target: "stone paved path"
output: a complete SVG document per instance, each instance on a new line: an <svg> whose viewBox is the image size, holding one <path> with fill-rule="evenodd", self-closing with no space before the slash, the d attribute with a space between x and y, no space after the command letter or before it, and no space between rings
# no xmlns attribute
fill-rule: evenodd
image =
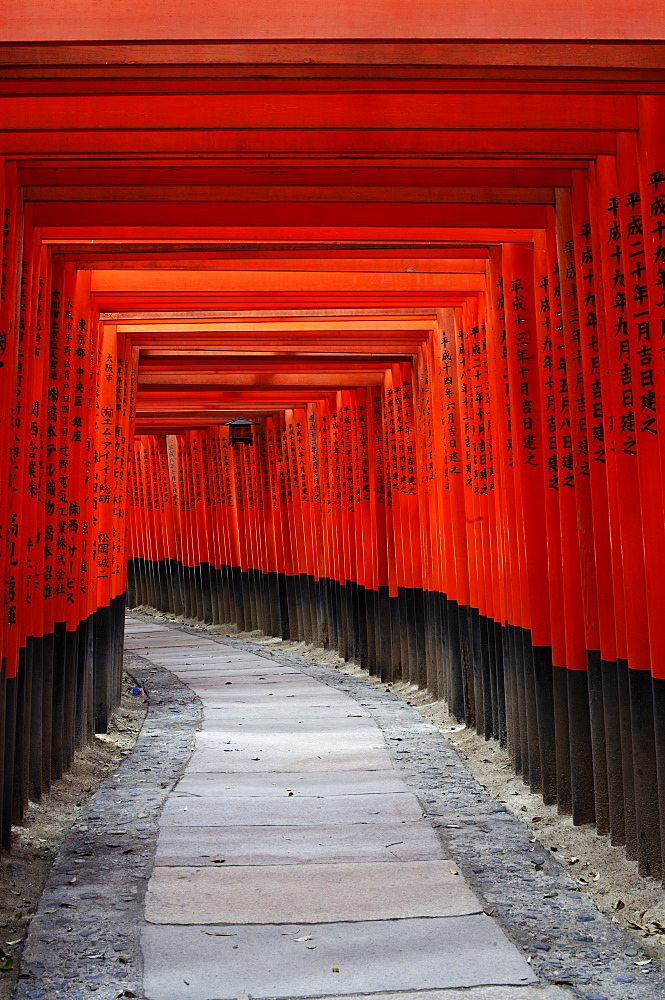
<svg viewBox="0 0 665 1000"><path fill-rule="evenodd" d="M511 943L445 853L420 803L392 762L383 733L366 709L348 694L292 667L234 646L143 621L129 619L126 647L158 667L172 671L202 699L203 723L185 773L167 797L159 823L155 868L148 882L142 943L145 1000L235 1000L242 998L348 997L353 995L430 1000L564 1000L569 991L539 983L523 953Z"/></svg>

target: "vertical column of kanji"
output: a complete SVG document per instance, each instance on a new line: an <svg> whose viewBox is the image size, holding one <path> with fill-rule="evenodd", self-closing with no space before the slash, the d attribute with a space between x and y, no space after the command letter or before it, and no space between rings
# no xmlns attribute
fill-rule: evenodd
<svg viewBox="0 0 665 1000"><path fill-rule="evenodd" d="M523 769L533 790L542 791L542 778L533 651L535 647L551 647L549 601L547 578L547 539L545 519L543 441L539 425L540 391L538 376L538 347L536 337L536 319L533 246L504 244L502 258L506 298L505 302L509 374L512 402L513 441L516 465L515 475L518 522L524 542L527 588L522 605L528 616L521 632L521 644L517 651L518 698L523 683L526 742L521 745L525 757ZM588 699L580 707L580 728L588 711ZM551 656L551 649L537 655Z"/></svg>
<svg viewBox="0 0 665 1000"><path fill-rule="evenodd" d="M185 593L185 617L195 621L197 617L196 582L196 575L195 568L196 564L195 541L193 533L192 517L193 493L191 475L191 448L188 431L177 434L178 444L178 461L177 465L179 490L181 501L181 516L183 563L183 573Z"/></svg>
<svg viewBox="0 0 665 1000"><path fill-rule="evenodd" d="M498 374L497 356L501 339L505 334L505 322L499 321L494 294L496 281L488 266L485 278L486 289L478 304L481 323L481 355L483 359L482 420L479 424L479 430L484 447L480 454L481 498L483 513L484 548L488 555L488 609L486 622L492 703L492 729L494 737L504 745L506 741L506 717L504 660L503 653L506 604L502 562L506 543L502 535L504 525L500 517L499 495L496 486L495 466L498 445L504 443L506 426L502 416L505 403L502 382Z"/></svg>
<svg viewBox="0 0 665 1000"><path fill-rule="evenodd" d="M663 124L665 120L665 103L660 95L638 97L640 124L638 154L639 187L641 194L644 245L646 250L644 279L649 291L649 328L645 327L645 316L637 329L641 347L648 344L652 348L654 386L639 389L639 437L651 436L656 421L661 483L665 480L665 448L663 444L663 409L665 402L663 383L665 372L665 141L663 135ZM665 859L665 658L653 649L651 665L654 712L657 772L658 776L662 854ZM662 585L662 573L658 573L657 586ZM649 621L651 629L652 616L650 611ZM648 586L653 585L649 576Z"/></svg>
<svg viewBox="0 0 665 1000"><path fill-rule="evenodd" d="M26 573L23 549L32 532L26 502L26 468L31 388L34 360L31 346L33 277L35 269L34 234L31 224L31 212L24 212L17 313L17 345L13 389L8 398L7 416L10 422L8 524L5 596L9 629L6 662L8 705L5 739L5 784L2 817L2 842L9 844L12 820L21 820L23 809L25 759L26 747L24 741L26 678L25 645L28 626L28 608L25 601Z"/></svg>
<svg viewBox="0 0 665 1000"><path fill-rule="evenodd" d="M276 440L277 444L277 452L280 471L280 494L282 509L282 520L284 531L286 561L285 565L286 579L285 577L290 639L302 638L299 615L299 607L297 591L297 578L299 562L298 547L298 539L295 526L293 508L294 497L290 438L292 433L292 423L289 411L283 411L280 415L280 425Z"/></svg>
<svg viewBox="0 0 665 1000"><path fill-rule="evenodd" d="M151 518L148 527L149 561L152 591L151 606L161 610L166 610L168 605L164 569L164 564L166 549L164 521L165 521L165 505L163 495L159 450L159 437L153 434L146 436L146 470L150 499Z"/></svg>
<svg viewBox="0 0 665 1000"><path fill-rule="evenodd" d="M198 563L200 596L201 620L209 624L212 622L212 602L210 578L211 557L210 510L209 500L206 496L205 488L203 443L204 437L204 432L198 430L191 433L194 482L195 490L195 519L198 542Z"/></svg>
<svg viewBox="0 0 665 1000"><path fill-rule="evenodd" d="M309 541L308 504L307 480L303 480L304 455L303 411L299 408L287 410L288 451L293 500L291 508L293 536L296 542L297 563L295 569L295 579L297 596L299 637L307 641L311 641L311 620L309 612L308 578L307 574Z"/></svg>
<svg viewBox="0 0 665 1000"><path fill-rule="evenodd" d="M107 324L102 326L96 347L97 361L92 493L92 559L94 566L93 590L95 595L94 632L95 659L94 666L94 690L96 731L106 731L109 718L119 692L114 687L117 678L114 610L111 603L113 556L113 476L115 424L117 336L115 327Z"/></svg>
<svg viewBox="0 0 665 1000"><path fill-rule="evenodd" d="M213 436L215 428L211 427L202 434L201 443L201 453L203 484L203 491L208 537L208 585L209 591L210 619L213 624L219 624L218 587L219 561L219 539L217 529L217 514L213 460Z"/></svg>
<svg viewBox="0 0 665 1000"><path fill-rule="evenodd" d="M406 553L409 565L409 579L405 584L407 591L410 651L409 655L411 675L419 687L427 687L425 641L425 611L423 582L423 557L421 540L420 503L416 460L417 454L414 400L413 368L411 363L404 362L400 365L403 438L403 454L404 472L400 474L400 486L406 515L407 539Z"/></svg>
<svg viewBox="0 0 665 1000"><path fill-rule="evenodd" d="M626 301L625 310L633 384L633 405L636 437L647 618L649 633L649 666L630 672L631 721L633 737L636 809L640 871L653 877L662 877L664 867L660 833L659 784L654 762L656 758L656 735L652 676L654 663L665 663L665 623L662 613L665 591L662 568L665 557L665 523L663 497L662 437L665 433L663 404L665 384L662 362L652 343L650 299L657 288L649 287L644 232L644 208L642 200L636 133L617 136L617 173L620 227L623 251ZM654 397L661 400L655 411L650 410ZM658 206L665 213L664 198ZM649 204L649 219L654 205ZM625 327L619 339L626 336Z"/></svg>
<svg viewBox="0 0 665 1000"><path fill-rule="evenodd" d="M638 442L635 417L636 396L641 392L640 377L631 354L630 328L635 310L627 295L627 273L634 265L627 252L622 235L616 162L614 157L600 157L596 163L595 182L596 217L592 212L592 229L600 259L605 317L604 336L600 336L601 377L603 404L607 403L611 421L604 431L609 445L608 470L610 520L613 548L618 549L614 569L622 577L627 661L619 662L619 676L622 705L622 738L632 746L632 759L624 771L624 790L630 797L630 805L626 810L627 849L630 856L637 856L642 870L649 866L648 808L636 783L637 771L644 767L632 712L633 690L640 686L640 678L632 675L632 670L650 670L650 648L647 607L646 570L643 544L641 499L639 488L628 495L624 483L639 481ZM631 815L634 796L634 829Z"/></svg>
<svg viewBox="0 0 665 1000"><path fill-rule="evenodd" d="M465 696L465 717L467 725L476 726L482 713L478 711L478 697L483 697L480 684L476 685L476 675L477 664L474 647L474 612L477 608L478 575L473 494L474 470L477 476L474 448L476 448L473 403L470 336L468 330L469 317L467 309L457 309L457 325L451 346L458 379L462 457L461 504L465 535L465 546L468 574L468 588L467 603L458 607L459 637Z"/></svg>
<svg viewBox="0 0 665 1000"><path fill-rule="evenodd" d="M15 667L8 658L10 628L15 627L16 609L10 600L10 552L11 496L8 488L10 471L12 430L7 413L0 426L0 439L2 446L2 466L0 471L3 481L0 493L0 524L3 534L2 559L5 611L1 625L0 709L0 846L9 849L11 838L12 791L16 724L17 684ZM0 291L0 384L7 405L14 396L17 360L18 319L21 243L21 203L15 167L2 160L2 207L3 211L2 258L2 283Z"/></svg>
<svg viewBox="0 0 665 1000"><path fill-rule="evenodd" d="M82 715L87 721L87 735L94 731L95 715L99 715L95 692L95 677L98 644L96 630L98 598L96 592L97 558L95 521L99 496L95 491L95 461L100 451L96 439L99 374L99 353L101 332L98 312L90 304L90 271L76 274L73 339L71 343L69 436L68 441L70 468L77 485L69 506L69 543L73 557L68 568L79 609L76 664L77 680L77 721ZM111 606L110 627L113 648L109 655L112 673L110 679L110 696L112 707L119 703L122 679L122 651L124 628L124 615ZM107 523L113 521L116 454L115 422L117 385L115 377L111 380L103 379L113 400L112 420L114 431L112 454L114 467L110 478L111 498L106 515ZM119 557L124 565L124 553L114 552L113 531L110 535L111 575ZM113 599L113 583L111 579L109 595ZM74 605L68 599L67 606L73 613ZM68 597L72 589L68 582Z"/></svg>
<svg viewBox="0 0 665 1000"><path fill-rule="evenodd" d="M230 621L240 625L243 616L238 529L238 522L235 498L235 488L233 468L234 448L228 444L228 432L225 428L220 434L220 444L221 448L220 463L223 485L224 509L224 519L227 561L227 607Z"/></svg>
<svg viewBox="0 0 665 1000"><path fill-rule="evenodd" d="M168 480L166 453L166 443L164 435L154 435L152 440L153 444L152 449L160 516L159 521L160 543L161 550L160 559L159 597L162 610L173 612L173 588L171 574L171 563L173 556L173 515Z"/></svg>
<svg viewBox="0 0 665 1000"><path fill-rule="evenodd" d="M41 261L37 293L37 309L32 340L33 363L36 367L33 378L30 405L27 468L28 501L33 504L32 532L26 541L27 601L33 622L31 636L26 644L26 657L30 660L31 676L30 690L26 694L30 708L28 721L30 750L26 768L28 795L34 801L40 801L43 785L43 718L45 697L44 680L49 671L44 668L43 658L44 636L53 629L49 613L50 603L45 598L45 542L47 527L53 525L47 514L47 503L45 495L45 467L47 444L47 414L50 370L49 341L44 334L47 325L55 282L49 250L43 247L40 257ZM57 270L61 284L62 268ZM61 318L56 310L56 323Z"/></svg>
<svg viewBox="0 0 665 1000"><path fill-rule="evenodd" d="M301 522L300 529L302 537L302 560L300 578L300 586L303 632L306 641L310 642L314 639L316 623L314 556L314 528L312 498L311 468L308 452L308 432L307 409L300 407L293 410L294 427L295 463L295 479L297 483Z"/></svg>
<svg viewBox="0 0 665 1000"><path fill-rule="evenodd" d="M132 444L130 460L130 485L128 519L129 530L128 553L128 608L137 608L141 602L139 596L140 591L139 564L140 555L139 540L139 509L140 503L138 485L138 450L140 446L141 437L137 435Z"/></svg>
<svg viewBox="0 0 665 1000"><path fill-rule="evenodd" d="M474 321L471 330L472 369L474 377L474 406L478 477L474 490L476 529L482 555L482 589L479 595L479 621L481 658L483 681L483 732L487 738L499 736L499 698L497 682L497 664L495 626L497 614L495 576L496 572L495 523L493 468L492 407L490 392L487 339L488 334L487 315L484 296L475 296L468 304L473 305Z"/></svg>
<svg viewBox="0 0 665 1000"><path fill-rule="evenodd" d="M113 454L112 501L112 570L111 593L113 617L115 688L118 704L121 692L124 650L124 627L126 606L127 526L126 518L128 477L127 472L129 443L132 434L133 416L133 396L135 385L134 354L131 343L122 335L118 340L116 351L115 410ZM162 601L165 597L164 564L162 551L160 574ZM98 308L94 306L90 319L94 326L99 327Z"/></svg>
<svg viewBox="0 0 665 1000"><path fill-rule="evenodd" d="M242 464L245 499L245 524L244 539L246 548L248 617L246 629L261 629L260 598L260 547L255 475L255 443L244 445L238 449Z"/></svg>
<svg viewBox="0 0 665 1000"><path fill-rule="evenodd" d="M332 527L333 533L331 549L334 569L334 646L343 657L348 645L346 594L347 565L347 535L346 458L345 453L346 437L344 421L344 394L339 390L335 397L334 409L331 415L332 443L331 455L332 459L332 478L333 492Z"/></svg>
<svg viewBox="0 0 665 1000"><path fill-rule="evenodd" d="M331 437L331 409L329 397L316 403L317 460L319 472L321 540L319 595L319 626L320 642L327 648L334 644L332 637L332 625L334 594L332 551L332 518L333 496L331 457L332 442Z"/></svg>
<svg viewBox="0 0 665 1000"><path fill-rule="evenodd" d="M452 713L460 720L467 720L468 699L462 643L460 635L460 621L469 602L469 587L463 476L463 428L461 419L459 370L456 359L457 318L455 309L437 310L437 338L433 352L436 376L433 382L434 398L438 403L439 421L435 421L435 440L437 444L437 482L440 488L440 540L443 564L442 649L446 697Z"/></svg>
<svg viewBox="0 0 665 1000"><path fill-rule="evenodd" d="M357 411L356 418L356 456L357 484L356 491L359 508L360 543L362 556L359 561L362 571L362 587L359 604L360 664L372 673L376 674L376 597L377 587L376 564L377 558L375 533L372 512L372 499L369 460L369 412L371 404L370 389L360 388L355 391Z"/></svg>
<svg viewBox="0 0 665 1000"><path fill-rule="evenodd" d="M192 494L190 470L191 462L191 453L187 432L177 434L177 464L178 486L180 501L180 514L182 537L182 551L184 598L184 613L186 619L196 619L195 564L195 556L193 548L192 525Z"/></svg>
<svg viewBox="0 0 665 1000"><path fill-rule="evenodd" d="M352 490L353 506L350 540L352 555L351 569L352 603L352 623L351 646L353 657L365 667L367 655L367 632L365 595L367 572L367 554L365 550L364 523L364 514L361 485L362 473L361 469L360 426L360 418L365 416L364 405L361 414L362 396L360 390L355 389L349 392L349 401L351 410L350 437L350 446L351 460L349 466L349 485Z"/></svg>
<svg viewBox="0 0 665 1000"><path fill-rule="evenodd" d="M200 621L203 617L200 562L201 558L201 542L198 521L199 512L198 507L196 466L198 466L198 451L196 447L193 432L188 430L183 433L183 443L182 456L184 480L184 487L187 500L185 511L185 520L188 549L188 569L190 585L191 618Z"/></svg>
<svg viewBox="0 0 665 1000"><path fill-rule="evenodd" d="M330 472L329 556L330 562L331 596L330 640L332 647L339 651L342 644L342 624L341 603L343 571L341 558L342 546L342 504L343 500L342 485L342 440L340 426L340 419L342 404L341 392L336 392L329 423L331 444L329 452Z"/></svg>
<svg viewBox="0 0 665 1000"><path fill-rule="evenodd" d="M141 454L141 486L144 516L143 523L142 544L144 564L144 602L147 607L155 607L156 592L154 562L155 549L154 524L154 506L155 502L153 476L153 468L151 458L152 443L153 439L150 435L143 435L142 440L143 446Z"/></svg>
<svg viewBox="0 0 665 1000"><path fill-rule="evenodd" d="M356 545L358 514L358 507L355 489L355 470L354 453L355 431L354 394L351 390L343 390L341 411L338 419L341 430L341 442L343 505L341 509L343 529L343 549L342 592L343 596L342 617L344 632L344 642L342 654L345 659L355 659L357 655L356 641L357 637L358 606L357 601L358 564L359 560Z"/></svg>
<svg viewBox="0 0 665 1000"><path fill-rule="evenodd" d="M262 548L261 581L263 628L268 635L278 635L280 627L276 614L279 610L279 597L275 585L277 569L277 557L274 532L273 512L270 482L270 473L266 432L266 417L259 417L257 428L256 461L256 484L260 521L260 532Z"/></svg>
<svg viewBox="0 0 665 1000"><path fill-rule="evenodd" d="M419 465L421 470L420 490L423 497L425 510L421 510L425 531L424 543L426 547L425 556L427 568L426 583L428 648L427 653L427 686L435 697L448 700L446 680L443 670L442 645L442 612L441 597L445 589L444 558L441 527L441 495L444 476L437 476L436 471L447 472L443 464L446 456L440 453L445 419L438 387L438 375L435 355L438 330L433 329L419 351L419 401L416 406L416 416L421 420Z"/></svg>
<svg viewBox="0 0 665 1000"><path fill-rule="evenodd" d="M485 734L485 710L487 699L485 688L485 665L480 616L484 598L484 560L480 505L480 450L482 439L479 429L483 412L482 363L480 351L480 334L476 312L468 298L461 312L462 324L457 335L457 359L460 376L460 397L464 436L464 496L470 592L463 633L468 648L469 690L473 692L472 721L479 733Z"/></svg>
<svg viewBox="0 0 665 1000"><path fill-rule="evenodd" d="M499 592L498 596L502 626L501 638L505 711L506 741L515 769L521 772L525 758L522 748L525 737L522 685L518 684L521 662L518 652L521 646L521 626L525 620L523 606L526 589L524 578L524 549L516 500L516 475L513 445L513 402L509 372L506 309L507 288L502 261L502 249L491 250L488 272L489 289L488 308L491 312L493 336L488 342L488 373L493 404L492 408L494 451Z"/></svg>
<svg viewBox="0 0 665 1000"><path fill-rule="evenodd" d="M432 548L433 540L433 529L431 523L431 504L432 482L428 467L432 461L432 416L429 389L429 357L427 344L419 344L413 363L413 379L414 441L416 484L419 505L418 520L420 530L419 536L422 564L422 586L423 618L421 626L424 640L424 671L426 686L436 696L438 683L434 667L433 648L432 580L433 572Z"/></svg>
<svg viewBox="0 0 665 1000"><path fill-rule="evenodd" d="M626 843L626 808L633 821L627 825L634 830L634 808L629 808L632 801L632 782L629 797L625 795L623 773L629 754L632 768L632 746L622 737L621 714L617 657L625 658L625 618L621 572L616 573L612 562L618 562L611 546L607 464L614 462L614 449L606 446L611 440L612 430L604 404L601 377L600 330L604 330L604 307L600 277L600 259L595 249L591 231L588 180L586 173L574 171L570 207L580 331L579 349L582 356L582 370L586 409L586 429L589 446L589 480L593 543L593 580L590 584L597 596L598 631L602 678L610 835L614 844ZM563 193L557 191L557 216L564 217ZM570 255L565 250L566 262Z"/></svg>
<svg viewBox="0 0 665 1000"><path fill-rule="evenodd" d="M397 634L399 645L399 660L402 677L416 684L415 662L413 658L413 638L414 622L410 610L411 568L408 512L403 491L406 478L406 460L402 392L402 371L399 365L395 364L391 366L392 376L392 385L389 391L392 404L391 443L392 467L392 511L395 548L395 583L397 595L395 606L397 614Z"/></svg>
<svg viewBox="0 0 665 1000"><path fill-rule="evenodd" d="M17 368L17 393L14 412L15 456L19 465L14 480L15 500L22 510L19 535L11 541L17 545L10 562L17 556L16 576L18 615L20 626L16 684L16 733L14 752L12 818L14 823L21 823L28 797L28 777L30 753L30 725L32 682L32 639L36 541L40 534L34 413L41 397L44 359L40 334L37 329L37 317L40 300L40 286L43 282L41 235L30 228L24 239L24 260L22 269L25 274L25 286L21 290L21 307L19 315L19 364ZM39 601L35 631L39 634L41 605ZM29 225L30 219L27 213L25 223Z"/></svg>
<svg viewBox="0 0 665 1000"><path fill-rule="evenodd" d="M173 612L178 616L185 615L185 586L183 560L184 556L182 518L182 505L183 501L180 485L179 460L179 439L177 435L169 434L166 438L166 457L168 469L168 481L173 513L174 541L174 564L172 568L172 576L176 593L176 604Z"/></svg>
<svg viewBox="0 0 665 1000"><path fill-rule="evenodd" d="M276 636L283 636L286 625L284 581L284 558L279 489L279 478L275 434L275 418L271 415L264 418L265 454L264 504L266 519L266 542L270 564L268 586L270 597L270 633Z"/></svg>
<svg viewBox="0 0 665 1000"><path fill-rule="evenodd" d="M291 511L292 503L291 477L288 451L286 417L285 412L280 411L275 428L279 483L279 491L285 565L285 576L284 581L286 616L288 623L288 636L294 639L298 637L298 624L294 582L297 559L293 544Z"/></svg>
<svg viewBox="0 0 665 1000"><path fill-rule="evenodd" d="M217 485L215 463L215 438L216 428L213 426L208 429L202 438L202 463L204 494L209 537L209 579L211 614L212 624L220 624L223 619L220 616L220 585L221 547L218 526L218 506Z"/></svg>
<svg viewBox="0 0 665 1000"><path fill-rule="evenodd" d="M206 431L203 441L203 461L204 487L206 498L210 539L210 564L209 573L210 579L212 622L217 625L223 622L222 584L223 540L220 524L220 513L221 501L217 459L218 439L218 425L211 425Z"/></svg>
<svg viewBox="0 0 665 1000"><path fill-rule="evenodd" d="M559 805L562 811L570 810L569 727L567 721L567 669L585 669L586 661L575 484L575 455L579 427L577 412L573 416L571 402L580 388L575 386L576 375L566 353L564 314L569 322L575 314L574 287L574 266L557 254L554 220L550 219L548 229L535 232L536 296L539 310L538 368L543 406L539 415L546 462L545 477L545 518L546 522L552 647L550 657L543 661L543 649L534 655L534 667L541 672L539 690L546 695L539 711L549 724L544 730L552 745L543 749L543 797L548 802L554 801L560 791Z"/></svg>
<svg viewBox="0 0 665 1000"><path fill-rule="evenodd" d="M323 643L322 591L323 563L323 538L320 455L318 416L318 402L310 402L306 407L307 463L307 471L310 498L313 564L311 584L312 592L312 621L313 641L320 647Z"/></svg>
<svg viewBox="0 0 665 1000"><path fill-rule="evenodd" d="M385 436L383 422L383 395L381 386L374 386L367 392L367 409L368 473L370 485L370 505L374 552L374 573L375 607L374 618L375 642L374 649L376 673L384 680L391 680L391 638L388 567L388 558L386 536Z"/></svg>
<svg viewBox="0 0 665 1000"><path fill-rule="evenodd" d="M386 515L386 538L391 642L390 647L390 680L400 680L404 675L403 640L401 627L399 593L401 554L399 530L399 503L398 482L399 478L398 449L396 427L396 411L394 393L394 373L392 366L385 371L383 384L384 444Z"/></svg>
<svg viewBox="0 0 665 1000"><path fill-rule="evenodd" d="M147 435L147 472L150 495L151 523L149 528L150 544L150 562L152 582L151 606L159 610L164 610L164 591L162 570L164 555L163 518L164 514L157 447L157 437L153 435Z"/></svg>
<svg viewBox="0 0 665 1000"><path fill-rule="evenodd" d="M136 452L137 474L137 490L139 501L139 507L137 524L138 532L138 545L140 556L141 587L139 606L150 606L150 532L148 518L148 497L147 482L149 475L149 467L147 455L148 443L148 436L141 435Z"/></svg>
<svg viewBox="0 0 665 1000"><path fill-rule="evenodd" d="M561 483L566 496L564 502L572 508L568 512L570 537L577 533L579 553L579 602L584 617L578 628L584 636L576 641L585 647L588 674L595 799L595 821L599 833L607 833L617 825L609 817L616 787L611 789L610 768L619 776L621 771L620 747L615 738L608 743L607 723L610 717L615 723L617 714L616 663L604 664L601 643L596 559L597 545L606 547L609 560L609 537L602 538L602 521L595 525L589 441L591 408L588 404L587 347L582 342L586 335L583 325L596 294L589 285L588 264L582 272L578 270L570 189L561 189L557 192L556 215L556 233L562 296L562 316L570 405L570 431L572 439L574 487L571 491L569 475ZM578 608L566 606L566 623ZM569 599L569 587L567 579L564 583L565 600ZM606 695L605 690L606 674L610 684ZM614 636L612 636L612 653L615 657Z"/></svg>
<svg viewBox="0 0 665 1000"><path fill-rule="evenodd" d="M80 567L79 549L81 544L80 506L85 460L79 456L74 458L71 440L75 383L75 347L77 330L82 328L86 339L89 322L89 284L83 275L79 277L73 267L67 266L65 274L65 307L59 356L59 432L55 459L57 463L56 486L55 590L57 611L54 633L54 672L53 767L56 775L69 767L73 751L75 726L74 717L77 701L78 610ZM81 383L79 391L83 403L84 387Z"/></svg>

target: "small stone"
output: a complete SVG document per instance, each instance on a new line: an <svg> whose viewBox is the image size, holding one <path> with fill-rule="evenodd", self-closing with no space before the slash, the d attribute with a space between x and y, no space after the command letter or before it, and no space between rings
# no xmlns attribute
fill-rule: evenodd
<svg viewBox="0 0 665 1000"><path fill-rule="evenodd" d="M534 949L540 950L543 951L548 951L552 948L549 944L541 943L537 943L533 945Z"/></svg>
<svg viewBox="0 0 665 1000"><path fill-rule="evenodd" d="M629 983L635 981L635 977L626 975L622 975L624 976L619 976L615 977L615 981L621 983Z"/></svg>

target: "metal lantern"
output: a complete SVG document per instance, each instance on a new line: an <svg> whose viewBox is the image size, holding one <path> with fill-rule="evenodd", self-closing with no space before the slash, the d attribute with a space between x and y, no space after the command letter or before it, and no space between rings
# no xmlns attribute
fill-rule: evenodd
<svg viewBox="0 0 665 1000"><path fill-rule="evenodd" d="M259 422L239 417L223 423L229 427L229 444L234 445L243 444L248 445L252 444L253 440L252 431L252 426Z"/></svg>

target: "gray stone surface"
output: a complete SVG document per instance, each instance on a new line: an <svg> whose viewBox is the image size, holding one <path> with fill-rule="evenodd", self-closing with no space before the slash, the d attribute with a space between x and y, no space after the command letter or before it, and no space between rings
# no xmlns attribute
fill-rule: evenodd
<svg viewBox="0 0 665 1000"><path fill-rule="evenodd" d="M482 906L459 874L450 874L457 869L446 861L417 861L413 862L306 864L292 866L176 868L156 868L151 878L146 899L146 919L153 923L184 924L284 924L303 921L321 924L343 921L385 921L400 918L454 916L481 912Z"/></svg>
<svg viewBox="0 0 665 1000"><path fill-rule="evenodd" d="M391 761L387 751L371 750L362 753L346 752L330 753L313 756L301 756L297 753L286 753L260 756L256 755L250 756L249 752L226 753L222 751L198 750L192 760L192 772L241 773L251 772L260 773L269 771L274 772L346 770L385 770Z"/></svg>
<svg viewBox="0 0 665 1000"><path fill-rule="evenodd" d="M253 731L249 729L229 734L208 730L197 733L196 748L200 750L214 750L223 749L229 743L234 747L252 753L273 754L277 757L296 754L305 755L317 755L344 752L358 752L383 748L386 744L379 729L365 729L348 734L333 732L324 733L319 737L314 733L301 732L277 733Z"/></svg>
<svg viewBox="0 0 665 1000"><path fill-rule="evenodd" d="M388 861L444 859L446 855L430 824L421 823L320 826L204 827L161 826L155 860L156 865L264 865L365 861Z"/></svg>
<svg viewBox="0 0 665 1000"><path fill-rule="evenodd" d="M321 797L291 797L285 796L267 801L259 797L232 797L218 798L211 796L200 797L182 793L179 788L169 797L162 814L162 825L177 826L227 826L242 825L248 826L283 825L352 825L393 822L398 823L422 820L422 808L417 799L409 792L344 795Z"/></svg>
<svg viewBox="0 0 665 1000"><path fill-rule="evenodd" d="M329 995L333 989L338 996L379 992L529 982L536 979L525 960L508 941L493 920L484 915L459 918L422 919L294 926L291 935L270 927L145 927L142 944L146 959L145 1000L235 1000L242 992L253 998L295 998ZM312 934L311 942L298 942L294 939ZM220 933L235 935L221 938Z"/></svg>
<svg viewBox="0 0 665 1000"><path fill-rule="evenodd" d="M554 986L540 984L532 984L520 986L486 986L466 988L459 990L437 989L404 993L372 993L371 1000L562 1000L571 995ZM341 995L334 997L323 997L319 1000L342 1000Z"/></svg>
<svg viewBox="0 0 665 1000"><path fill-rule="evenodd" d="M298 736L309 734L316 736L332 733L340 736L373 735L383 746L384 740L375 723L370 718L359 718L340 713L334 717L311 715L304 719L302 711L286 710L278 705L279 717L251 718L251 713L247 713L240 717L234 717L225 709L213 710L209 709L204 713L203 732L227 731L231 730L236 734L244 737L250 734L261 737L267 734L294 734Z"/></svg>
<svg viewBox="0 0 665 1000"><path fill-rule="evenodd" d="M236 796L253 797L257 796L280 797L288 796L359 795L382 793L396 793L407 791L407 786L395 770L365 772L361 771L321 772L317 773L297 772L276 774L270 773L257 774L235 773L220 775L208 772L195 772L190 766L178 785L178 794L184 794L219 797Z"/></svg>

